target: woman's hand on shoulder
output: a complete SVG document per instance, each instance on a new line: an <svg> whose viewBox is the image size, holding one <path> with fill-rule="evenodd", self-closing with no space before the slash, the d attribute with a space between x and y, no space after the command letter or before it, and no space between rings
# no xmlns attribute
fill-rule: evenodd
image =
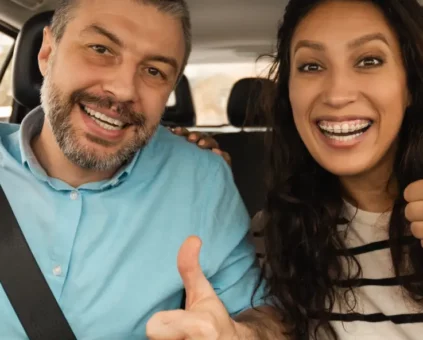
<svg viewBox="0 0 423 340"><path fill-rule="evenodd" d="M211 136L203 133L197 132L190 132L187 128L178 127L168 129L175 134L186 138L189 142L194 143L200 148L210 150L216 154L224 158L228 165L231 166L231 159L230 155L226 152L220 149L218 142Z"/></svg>

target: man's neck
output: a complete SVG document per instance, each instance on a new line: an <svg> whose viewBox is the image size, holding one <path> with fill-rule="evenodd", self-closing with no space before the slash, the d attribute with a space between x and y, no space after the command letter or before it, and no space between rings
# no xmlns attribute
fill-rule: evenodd
<svg viewBox="0 0 423 340"><path fill-rule="evenodd" d="M66 183L75 188L87 183L96 182L110 178L115 174L117 170L107 171L102 172L84 169L74 164L65 156L58 145L54 136L46 120L45 120L40 134L31 140L31 147L40 165L46 172L49 177L58 179Z"/></svg>

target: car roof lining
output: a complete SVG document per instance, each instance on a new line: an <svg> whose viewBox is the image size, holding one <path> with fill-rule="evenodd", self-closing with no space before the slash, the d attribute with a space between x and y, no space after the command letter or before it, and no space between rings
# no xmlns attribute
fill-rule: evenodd
<svg viewBox="0 0 423 340"><path fill-rule="evenodd" d="M286 0L212 0L187 0L191 12L193 31L193 51L189 63L228 62L255 61L261 54L273 52L278 23L284 11ZM36 13L22 7L10 0L2 0L2 7L0 14L0 20L18 28ZM40 12L53 9L58 0L46 0L44 4L36 12Z"/></svg>

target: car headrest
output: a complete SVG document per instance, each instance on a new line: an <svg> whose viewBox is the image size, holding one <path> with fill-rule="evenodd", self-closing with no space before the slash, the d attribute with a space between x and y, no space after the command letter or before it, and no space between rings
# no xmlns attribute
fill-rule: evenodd
<svg viewBox="0 0 423 340"><path fill-rule="evenodd" d="M29 19L23 26L19 34L15 45L13 71L13 94L15 101L28 110L31 110L40 104L40 91L43 78L39 70L38 61L38 54L42 43L43 33L43 29L50 24L54 11L48 11L36 15ZM167 106L161 122L165 125L190 127L195 125L195 112L190 89L189 83L186 77L183 75L175 90L176 104L173 106Z"/></svg>
<svg viewBox="0 0 423 340"><path fill-rule="evenodd" d="M15 45L13 71L13 95L16 102L28 109L32 109L40 104L40 90L43 78L39 70L38 61L38 54L42 41L44 27L49 25L54 12L50 11L38 14L27 21L23 26L19 34Z"/></svg>
<svg viewBox="0 0 423 340"><path fill-rule="evenodd" d="M229 98L227 110L229 122L234 126L239 127L265 127L265 113L263 107L263 100L262 93L269 87L271 87L275 84L270 80L263 78L244 78L235 83L231 91Z"/></svg>
<svg viewBox="0 0 423 340"><path fill-rule="evenodd" d="M195 126L196 122L196 117L190 86L187 78L184 74L180 80L174 91L176 101L174 106L166 106L165 112L162 118L162 124L166 126L177 127L177 126L184 127L191 127Z"/></svg>

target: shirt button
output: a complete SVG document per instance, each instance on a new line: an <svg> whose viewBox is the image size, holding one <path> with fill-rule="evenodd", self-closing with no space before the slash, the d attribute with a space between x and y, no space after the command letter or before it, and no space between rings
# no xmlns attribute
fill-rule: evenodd
<svg viewBox="0 0 423 340"><path fill-rule="evenodd" d="M60 276L62 273L62 269L60 265L56 266L53 269L53 274L56 276Z"/></svg>
<svg viewBox="0 0 423 340"><path fill-rule="evenodd" d="M76 191L72 191L70 195L71 200L77 200L79 196L79 193Z"/></svg>

